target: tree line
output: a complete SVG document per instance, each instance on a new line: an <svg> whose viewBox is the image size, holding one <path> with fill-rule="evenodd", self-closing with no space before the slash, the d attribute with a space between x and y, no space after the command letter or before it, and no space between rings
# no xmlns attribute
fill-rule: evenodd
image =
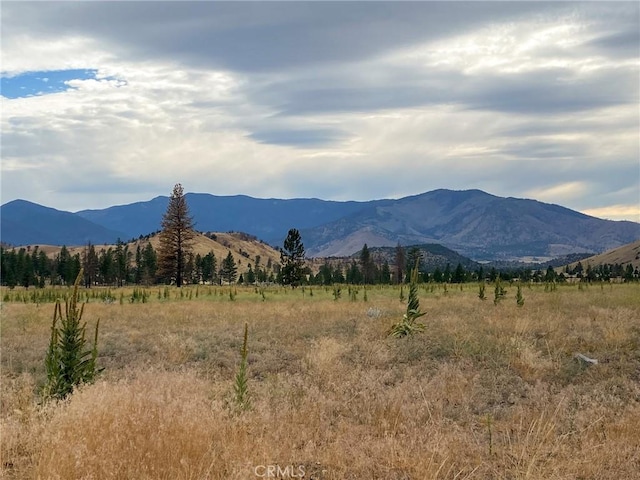
<svg viewBox="0 0 640 480"><path fill-rule="evenodd" d="M48 285L71 286L79 273L83 268L83 282L84 287L99 286L149 285L176 283L171 274L162 273L159 267L158 252L149 242L144 246L139 245L133 250L119 240L115 247L97 249L95 245L89 243L81 253L71 254L67 247L63 246L58 254L50 257L37 246L17 249L0 247L0 274L2 285L10 287L44 287ZM276 282L279 274L279 265L269 260L262 265L260 254L256 256L253 264L249 262L244 272L239 274L239 265L230 251L226 257L219 260L212 251L205 255L186 253L182 270L182 283L187 284L210 283L208 284L237 283Z"/></svg>
<svg viewBox="0 0 640 480"><path fill-rule="evenodd" d="M149 285L175 283L175 277L160 270L157 250L149 243L132 248L119 240L115 246L99 248L92 244L86 245L81 253L72 254L65 245L51 258L37 246L16 249L0 247L0 277L4 286L41 287L48 285L72 285L79 272L83 269L83 283L84 287L99 286ZM219 260L212 251L205 255L186 252L182 268L182 284L253 284L276 283L285 285L382 284L406 283L414 253L408 255L403 252L395 256L402 264L372 259L365 244L358 259L347 261L326 259L315 274L304 264L302 255L298 255L291 267L285 267L269 259L264 263L259 255L247 263L242 272L232 253ZM610 264L583 267L580 263L573 267L565 267L561 274L553 268L533 270L525 268L498 271L495 267L488 268L466 269L459 263L454 267L448 264L442 269L437 267L431 270L419 268L418 281L422 283L462 283L494 280L533 282L561 282L574 276L584 281L607 281L618 278L627 281L638 280L640 273L632 265ZM299 246L304 246L298 236ZM285 265L289 258L285 254Z"/></svg>

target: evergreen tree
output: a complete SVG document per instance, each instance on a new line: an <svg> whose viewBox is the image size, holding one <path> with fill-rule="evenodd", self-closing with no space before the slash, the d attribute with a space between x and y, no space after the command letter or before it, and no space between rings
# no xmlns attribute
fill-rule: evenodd
<svg viewBox="0 0 640 480"><path fill-rule="evenodd" d="M136 264L134 275L134 283L139 286L142 282L143 274L143 263L142 250L139 243L136 248L135 259L135 266Z"/></svg>
<svg viewBox="0 0 640 480"><path fill-rule="evenodd" d="M142 279L144 283L149 284L153 283L155 281L158 267L157 255L150 242L145 246L142 252L142 262L143 266L142 271Z"/></svg>
<svg viewBox="0 0 640 480"><path fill-rule="evenodd" d="M251 265L249 262L248 266L248 270L245 277L244 277L246 284L251 285L255 283L256 279L256 277Z"/></svg>
<svg viewBox="0 0 640 480"><path fill-rule="evenodd" d="M162 229L159 236L160 240L160 245L158 253L158 261L161 274L167 279L175 279L176 285L182 287L187 259L192 247L192 243L195 236L193 218L189 215L189 211L184 194L183 188L180 184L176 184L171 195L168 206L161 223Z"/></svg>
<svg viewBox="0 0 640 480"><path fill-rule="evenodd" d="M324 285L331 285L333 282L333 276L332 269L329 263L325 261L325 263L320 267L318 275L318 283Z"/></svg>
<svg viewBox="0 0 640 480"><path fill-rule="evenodd" d="M345 283L346 281L343 271L342 267L338 265L337 265L333 273L332 278L334 283Z"/></svg>
<svg viewBox="0 0 640 480"><path fill-rule="evenodd" d="M194 261L194 269L192 273L192 283L201 283L203 279L202 266L203 262L203 258L200 254L196 254Z"/></svg>
<svg viewBox="0 0 640 480"><path fill-rule="evenodd" d="M451 268L449 263L447 263L445 269L443 273L443 282L447 283L451 281Z"/></svg>
<svg viewBox="0 0 640 480"><path fill-rule="evenodd" d="M365 243L361 251L360 256L360 262L362 270L362 278L364 284L370 284L374 283L374 275L375 265L371 257L370 252L366 243Z"/></svg>
<svg viewBox="0 0 640 480"><path fill-rule="evenodd" d="M404 277L404 270L406 262L406 257L405 252L403 247L398 243L395 250L395 265L396 283L403 283Z"/></svg>
<svg viewBox="0 0 640 480"><path fill-rule="evenodd" d="M39 280L39 285L42 289L45 284L45 278L48 277L50 278L52 269L51 266L51 260L49 259L44 251L40 250L37 254L37 262L35 259L36 252L34 252L34 265L36 274Z"/></svg>
<svg viewBox="0 0 640 480"><path fill-rule="evenodd" d="M124 284L127 278L129 270L129 255L128 246L118 238L116 243L115 256L116 280L118 287L122 287Z"/></svg>
<svg viewBox="0 0 640 480"><path fill-rule="evenodd" d="M267 282L268 277L266 269L260 268L256 268L256 280L261 283Z"/></svg>
<svg viewBox="0 0 640 480"><path fill-rule="evenodd" d="M86 322L82 323L82 317L84 310L84 304L78 307L79 297L78 288L83 276L82 270L80 270L75 281L73 292L70 299L65 302L64 316L59 299L55 305L49 346L45 360L47 383L45 387L45 398L51 397L61 399L72 393L76 386L93 381L96 375L101 370L96 368L99 319L96 324L93 347L89 350L86 339Z"/></svg>
<svg viewBox="0 0 640 480"><path fill-rule="evenodd" d="M355 260L352 260L351 264L346 273L346 283L353 284L357 284L362 283L362 275Z"/></svg>
<svg viewBox="0 0 640 480"><path fill-rule="evenodd" d="M633 281L634 279L634 272L633 265L630 263L626 265L624 276L625 281Z"/></svg>
<svg viewBox="0 0 640 480"><path fill-rule="evenodd" d="M305 258L304 260L305 253L304 246L298 229L290 229L284 243L283 248L280 249L281 257L281 270L282 284L295 287L301 284L304 274Z"/></svg>
<svg viewBox="0 0 640 480"><path fill-rule="evenodd" d="M35 284L36 281L35 276L32 259L31 255L25 253L24 258L23 272L22 279L22 285L26 288Z"/></svg>
<svg viewBox="0 0 640 480"><path fill-rule="evenodd" d="M215 277L216 267L217 268L215 255L213 251L211 251L202 258L201 268L202 274L202 278L205 283L213 283Z"/></svg>
<svg viewBox="0 0 640 480"><path fill-rule="evenodd" d="M10 288L14 288L17 284L18 281L16 273L16 255L14 250L8 250L2 249L2 270L1 275L3 284L7 285Z"/></svg>
<svg viewBox="0 0 640 480"><path fill-rule="evenodd" d="M60 252L57 256L57 273L61 281L68 285L74 281L68 277L70 277L69 273L71 269L71 257L69 252L65 245L63 245Z"/></svg>
<svg viewBox="0 0 640 480"><path fill-rule="evenodd" d="M99 260L99 273L103 284L110 284L114 283L116 276L116 266L114 258L113 249L109 247L106 251L102 248Z"/></svg>
<svg viewBox="0 0 640 480"><path fill-rule="evenodd" d="M385 284L389 284L391 279L391 273L389 265L387 260L385 260L383 264L382 268L380 271L380 283Z"/></svg>
<svg viewBox="0 0 640 480"><path fill-rule="evenodd" d="M229 251L227 256L222 262L220 274L221 279L231 284L235 282L237 277L237 268L236 263L230 251Z"/></svg>
<svg viewBox="0 0 640 480"><path fill-rule="evenodd" d="M83 253L82 258L82 266L84 273L84 283L86 288L90 288L95 282L98 273L99 261L97 254L96 254L94 245L89 242L86 247Z"/></svg>
<svg viewBox="0 0 640 480"><path fill-rule="evenodd" d="M499 272L494 268L496 267L492 267L489 274L489 280L492 282L496 281L496 280L499 276Z"/></svg>
<svg viewBox="0 0 640 480"><path fill-rule="evenodd" d="M443 281L443 275L441 271L437 266L435 270L433 273L433 281L437 283L442 283Z"/></svg>
<svg viewBox="0 0 640 480"><path fill-rule="evenodd" d="M458 263L456 268L453 274L452 281L452 283L465 283L466 273L464 269L461 264L462 263Z"/></svg>
<svg viewBox="0 0 640 480"><path fill-rule="evenodd" d="M195 262L195 258L192 252L189 252L186 256L186 260L184 265L183 274L183 283L197 283L196 276L197 276Z"/></svg>
<svg viewBox="0 0 640 480"><path fill-rule="evenodd" d="M554 268L551 266L550 265L547 269L545 276L545 282L554 282L556 279L556 274Z"/></svg>

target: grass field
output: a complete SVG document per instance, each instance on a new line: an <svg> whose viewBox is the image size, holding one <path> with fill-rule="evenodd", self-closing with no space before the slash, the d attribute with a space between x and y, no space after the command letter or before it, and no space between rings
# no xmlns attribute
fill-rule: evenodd
<svg viewBox="0 0 640 480"><path fill-rule="evenodd" d="M406 310L397 287L371 288L350 296L346 286L336 301L331 287L314 289L190 287L181 291L150 288L145 302L131 303L132 289L111 290L108 302L91 292L85 312L89 333L100 318L99 366L106 368L94 384L82 387L63 403L42 403L38 392L45 379L44 360L50 333L53 304L43 300L34 304L24 292L2 290L1 455L3 479L248 479L271 478L341 479L638 479L640 459L640 285L564 286L545 292L543 286L524 287L525 306L516 306L514 286L507 286L507 297L496 306L489 286L486 301L478 300L478 285L419 288L425 331L407 339L388 338L388 329ZM248 384L252 408L243 412L234 407L234 378L238 369L245 321L248 325ZM593 366L574 357L577 352L598 360Z"/></svg>

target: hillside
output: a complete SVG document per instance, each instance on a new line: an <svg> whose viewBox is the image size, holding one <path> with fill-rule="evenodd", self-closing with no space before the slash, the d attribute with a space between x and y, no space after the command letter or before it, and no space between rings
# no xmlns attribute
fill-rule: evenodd
<svg viewBox="0 0 640 480"><path fill-rule="evenodd" d="M611 250L606 252L583 259L580 262L585 269L588 265L593 267L601 265L612 265L619 264L625 266L630 263L634 268L640 268L640 240ZM577 266L578 262L570 263L569 268L574 268Z"/></svg>
<svg viewBox="0 0 640 480"><path fill-rule="evenodd" d="M210 233L204 234L198 233L194 240L193 251L194 255L199 254L203 256L213 251L219 266L221 261L231 252L238 267L238 272L242 273L247 270L249 262L255 268L256 256L260 256L260 265L265 266L270 260L274 264L280 264L280 255L278 251L266 244L246 234L240 233ZM150 242L157 252L159 245L159 235L153 235L148 238L141 239L128 243L129 251L135 253L137 246L143 248ZM61 247L47 245L38 247L50 257L60 252ZM85 246L76 246L67 248L71 255L82 254ZM115 245L96 245L97 251L111 247L115 249Z"/></svg>
<svg viewBox="0 0 640 480"><path fill-rule="evenodd" d="M422 244L418 245L404 246L405 254L409 253L411 249L416 248L420 251L421 257L421 269L430 273L437 268L443 270L448 264L451 268L455 268L459 264L467 270L473 270L479 268L480 264L450 249L438 244ZM387 261L390 265L394 264L396 256L396 247L371 247L370 252L371 256L382 262Z"/></svg>

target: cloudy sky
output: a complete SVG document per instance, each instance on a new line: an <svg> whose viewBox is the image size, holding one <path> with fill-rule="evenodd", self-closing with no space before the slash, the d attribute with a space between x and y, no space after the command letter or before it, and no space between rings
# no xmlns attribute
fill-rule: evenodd
<svg viewBox="0 0 640 480"><path fill-rule="evenodd" d="M439 188L484 190L495 195L537 199L605 218L640 221L640 8L638 2L401 2L1 2L2 106L2 203L18 198L69 211L135 202L170 193L174 184L181 181L186 191L271 198L312 197L339 200L398 198Z"/></svg>

